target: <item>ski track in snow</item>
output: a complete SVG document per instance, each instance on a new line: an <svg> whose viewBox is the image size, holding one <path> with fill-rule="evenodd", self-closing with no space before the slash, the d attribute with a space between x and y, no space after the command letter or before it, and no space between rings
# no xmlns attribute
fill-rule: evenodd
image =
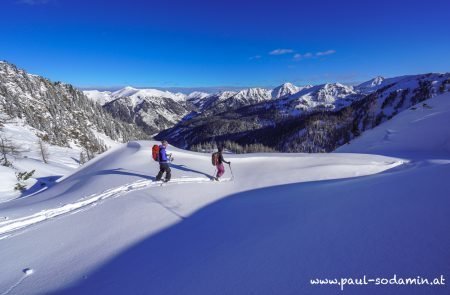
<svg viewBox="0 0 450 295"><path fill-rule="evenodd" d="M5 291L2 293L0 295L6 295L10 293L12 291L24 281L25 279L26 278L34 273L34 270L29 268L27 268L22 271L23 273L22 277L14 284Z"/></svg>
<svg viewBox="0 0 450 295"><path fill-rule="evenodd" d="M0 240L10 237L12 232L30 227L46 220L67 214L75 213L81 211L87 207L95 205L100 201L107 199L114 198L127 194L128 192L140 190L152 187L180 184L195 183L211 183L210 179L200 177L198 178L182 178L172 179L169 183L157 182L150 180L138 180L138 181L113 188L100 193L94 194L81 198L78 202L66 204L60 207L51 209L43 210L37 213L23 217L14 219L7 219L6 221L0 222ZM177 213L169 206L164 205L160 200L154 200L159 204L179 217L184 218ZM228 181L231 179L225 179L221 181Z"/></svg>

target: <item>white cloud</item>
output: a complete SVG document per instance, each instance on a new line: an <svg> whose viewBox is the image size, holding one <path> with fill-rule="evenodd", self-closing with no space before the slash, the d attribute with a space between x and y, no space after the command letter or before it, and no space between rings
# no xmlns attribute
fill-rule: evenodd
<svg viewBox="0 0 450 295"><path fill-rule="evenodd" d="M257 55L250 57L249 60L261 59L263 57L260 55Z"/></svg>
<svg viewBox="0 0 450 295"><path fill-rule="evenodd" d="M313 54L308 52L309 53L302 54L298 53L293 55L294 60L298 61L304 59L308 59L313 57Z"/></svg>
<svg viewBox="0 0 450 295"><path fill-rule="evenodd" d="M276 49L268 53L271 55L280 55L292 53L295 51L291 49Z"/></svg>
<svg viewBox="0 0 450 295"><path fill-rule="evenodd" d="M336 53L336 51L334 50L328 50L326 51L322 52L318 52L317 51L316 56L321 56L330 55Z"/></svg>
<svg viewBox="0 0 450 295"><path fill-rule="evenodd" d="M294 61L298 61L306 59L317 58L323 56L330 55L336 53L336 51L334 50L327 50L327 51L312 53L309 52L304 54L296 53L293 57Z"/></svg>

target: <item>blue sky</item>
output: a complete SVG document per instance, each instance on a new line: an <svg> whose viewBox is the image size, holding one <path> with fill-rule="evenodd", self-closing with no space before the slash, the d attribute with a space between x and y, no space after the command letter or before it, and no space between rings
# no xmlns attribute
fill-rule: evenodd
<svg viewBox="0 0 450 295"><path fill-rule="evenodd" d="M450 1L442 0L353 1L249 0L208 1L190 0L131 0L125 1L97 0L2 0L0 24L0 59L7 60L30 72L83 87L104 87L130 85L141 87L273 86L289 80L298 85L334 82L352 83L367 80L376 75L392 76L430 72L445 72L450 70Z"/></svg>

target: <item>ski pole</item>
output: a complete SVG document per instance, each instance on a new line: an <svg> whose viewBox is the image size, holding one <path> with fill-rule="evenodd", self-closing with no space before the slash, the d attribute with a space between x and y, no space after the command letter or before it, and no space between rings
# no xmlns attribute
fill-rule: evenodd
<svg viewBox="0 0 450 295"><path fill-rule="evenodd" d="M228 164L229 166L232 177L231 179L234 180L234 177L233 172L231 167L231 163Z"/></svg>
<svg viewBox="0 0 450 295"><path fill-rule="evenodd" d="M217 166L216 168L215 166L214 171L212 175L213 179L217 177L216 176Z"/></svg>

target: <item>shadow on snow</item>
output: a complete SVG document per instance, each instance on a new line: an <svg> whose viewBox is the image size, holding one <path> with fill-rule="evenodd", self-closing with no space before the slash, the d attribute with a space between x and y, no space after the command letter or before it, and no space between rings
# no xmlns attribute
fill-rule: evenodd
<svg viewBox="0 0 450 295"><path fill-rule="evenodd" d="M424 183L414 182L392 189L398 181L408 183L410 174L406 173L381 173L371 176L275 186L238 193L222 199L201 209L172 226L129 247L71 286L54 292L58 294L285 294L336 294L341 292L338 286L312 286L309 280L315 278L380 277L390 278L395 274L414 277L418 275L432 277L448 273L449 250L446 257L436 257L436 251L442 252L442 237L438 240L435 234L447 232L449 222L430 224L429 217L434 214L449 216L449 207L429 201ZM345 294L418 294L448 292L446 288L423 286L346 286ZM423 182L431 181L436 175L425 175ZM419 197L409 199L410 193L417 193Z"/></svg>

